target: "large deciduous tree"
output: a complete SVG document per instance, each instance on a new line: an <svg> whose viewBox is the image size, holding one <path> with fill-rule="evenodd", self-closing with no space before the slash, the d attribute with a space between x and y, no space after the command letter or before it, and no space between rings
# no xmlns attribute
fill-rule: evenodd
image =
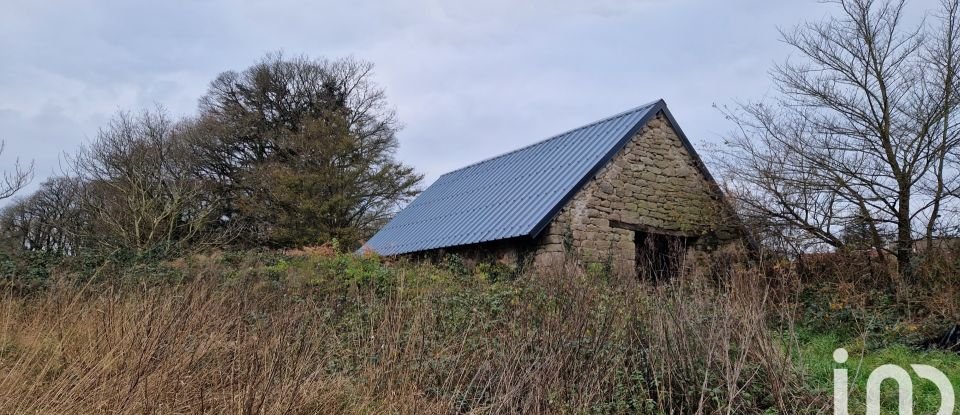
<svg viewBox="0 0 960 415"><path fill-rule="evenodd" d="M960 61L960 11L957 0L944 0L939 11L916 27L906 24L903 1L837 0L837 16L782 32L785 42L794 48L795 55L772 71L776 92L769 102L742 104L725 112L738 125L720 162L729 180L730 189L745 214L777 230L778 236L788 236L795 249L803 250L817 244L841 248L851 240L866 241L882 256L885 252L896 256L900 276L913 277L915 240L931 240L955 232L958 224L958 149L960 145L957 110L960 103L957 78Z"/></svg>
<svg viewBox="0 0 960 415"><path fill-rule="evenodd" d="M201 101L201 113L194 123L191 141L195 152L201 159L198 173L201 178L215 183L221 205L220 217L231 226L241 229L242 243L289 246L323 242L337 237L345 246L354 246L387 218L399 204L415 195L422 176L394 159L399 125L394 113L387 105L383 90L372 82L372 64L349 59L332 61L297 58L288 59L276 53L242 72L225 72L214 81Z"/></svg>

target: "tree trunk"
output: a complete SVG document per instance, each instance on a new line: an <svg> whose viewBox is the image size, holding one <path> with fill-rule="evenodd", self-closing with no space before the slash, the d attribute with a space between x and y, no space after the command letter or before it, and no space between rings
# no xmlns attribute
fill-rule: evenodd
<svg viewBox="0 0 960 415"><path fill-rule="evenodd" d="M898 232L897 236L896 253L898 271L902 279L907 282L913 282L914 276L914 271L912 262L913 256L913 248L912 231L910 209L910 191L900 191L899 199L897 227Z"/></svg>

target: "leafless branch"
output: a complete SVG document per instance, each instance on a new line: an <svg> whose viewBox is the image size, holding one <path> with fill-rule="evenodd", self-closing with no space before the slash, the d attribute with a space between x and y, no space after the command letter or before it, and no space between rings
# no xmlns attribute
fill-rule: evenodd
<svg viewBox="0 0 960 415"><path fill-rule="evenodd" d="M6 199L11 197L20 190L29 184L33 178L34 166L33 162L26 164L22 164L18 158L11 168L0 172L3 175L0 178L0 200ZM0 141L0 155L5 151L5 142Z"/></svg>

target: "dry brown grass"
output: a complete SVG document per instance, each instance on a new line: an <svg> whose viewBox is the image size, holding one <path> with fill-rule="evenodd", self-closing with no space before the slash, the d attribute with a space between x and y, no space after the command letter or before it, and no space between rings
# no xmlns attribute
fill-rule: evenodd
<svg viewBox="0 0 960 415"><path fill-rule="evenodd" d="M127 286L65 282L29 296L7 294L0 302L0 413L638 413L760 413L773 408L781 413L816 412L823 402L806 394L781 340L766 328L770 303L759 275L737 272L724 287L715 287L691 276L684 283L653 288L632 284L602 282L573 267L564 266L506 283L491 284L473 279L452 280L438 271L410 267L397 270L395 284L375 289L361 284L336 293L257 279L193 278L187 283Z"/></svg>

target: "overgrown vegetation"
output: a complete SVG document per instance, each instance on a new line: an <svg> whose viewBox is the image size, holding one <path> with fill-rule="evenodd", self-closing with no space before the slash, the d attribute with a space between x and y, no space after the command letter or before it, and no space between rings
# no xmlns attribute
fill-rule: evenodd
<svg viewBox="0 0 960 415"><path fill-rule="evenodd" d="M950 320L936 316L932 299L924 311L891 292L857 291L848 282L860 274L805 275L781 263L692 271L675 281L655 286L610 278L570 265L511 274L509 266L490 264L467 267L454 256L434 265L343 254L328 246L287 251L216 252L177 259L89 264L69 261L23 262L16 266L47 268L47 276L23 277L23 281L45 280L46 284L20 284L18 290L4 290L0 311L0 413L181 412L310 413L822 413L830 410L834 348L850 349L854 410L863 405L865 376L878 364L921 362L937 365L956 381L960 375L960 358L952 352L929 350L923 342ZM934 409L939 402L937 392L918 380L917 410ZM931 285L926 299L948 295Z"/></svg>
<svg viewBox="0 0 960 415"><path fill-rule="evenodd" d="M767 318L774 305L752 271L731 273L727 284L717 286L692 276L678 285L657 287L595 278L570 265L510 278L493 277L486 266L476 272L404 262L387 264L377 258L335 254L329 247L285 252L212 253L140 267L141 279L98 279L110 266L103 266L79 279L55 278L47 288L17 295L8 290L0 303L0 413L178 412L323 413L690 413L699 410L709 413L815 412L825 404L821 396L807 392L802 383L802 368L796 367Z"/></svg>

